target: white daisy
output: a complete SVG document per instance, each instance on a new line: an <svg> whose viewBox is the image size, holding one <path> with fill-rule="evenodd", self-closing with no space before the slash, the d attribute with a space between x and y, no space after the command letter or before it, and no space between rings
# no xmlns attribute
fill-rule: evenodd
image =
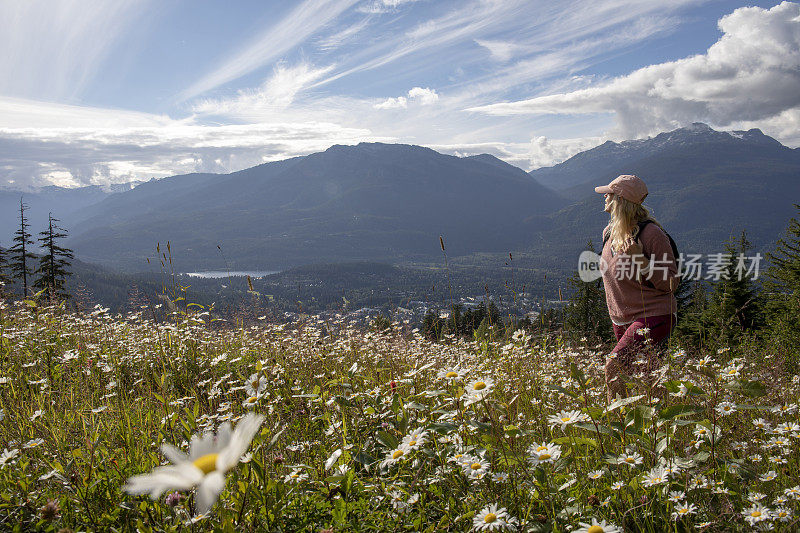
<svg viewBox="0 0 800 533"><path fill-rule="evenodd" d="M736 408L735 404L727 401L723 401L715 407L716 412L723 416L725 416L736 412Z"/></svg>
<svg viewBox="0 0 800 533"><path fill-rule="evenodd" d="M572 530L572 533L623 533L623 530L612 523L608 523L603 519L600 523L594 518L592 518L591 523L579 522L579 528Z"/></svg>
<svg viewBox="0 0 800 533"><path fill-rule="evenodd" d="M233 432L229 423L223 424L215 437L211 432L193 436L190 445L190 453L186 455L174 446L166 443L162 444L161 449L165 456L175 464L157 467L147 474L139 475L129 478L123 490L131 494L140 494L149 493L154 500L164 492L170 490L182 491L197 487L197 510L200 515L208 512L225 485L225 474L235 466L246 451L264 420L264 416L248 413L237 425Z"/></svg>
<svg viewBox="0 0 800 533"><path fill-rule="evenodd" d="M675 505L674 510L672 514L672 519L677 520L685 517L691 514L695 514L697 509L697 505L681 502L680 502Z"/></svg>
<svg viewBox="0 0 800 533"><path fill-rule="evenodd" d="M485 459L474 457L469 461L465 461L461 465L465 475L471 479L476 480L482 479L484 477L489 473L490 465Z"/></svg>
<svg viewBox="0 0 800 533"><path fill-rule="evenodd" d="M663 467L657 466L652 469L647 473L643 475L642 485L646 487L650 487L662 484L668 481L668 476Z"/></svg>
<svg viewBox="0 0 800 533"><path fill-rule="evenodd" d="M770 520L772 517L769 509L760 504L757 503L749 508L742 511L742 514L746 520L751 526L763 521Z"/></svg>
<svg viewBox="0 0 800 533"><path fill-rule="evenodd" d="M494 381L488 378L482 378L471 382L465 387L465 391L463 397L465 406L467 406L482 400L490 394L494 386Z"/></svg>
<svg viewBox="0 0 800 533"><path fill-rule="evenodd" d="M411 450L408 446L401 444L398 447L390 451L382 462L380 467L384 468L395 464L408 458L410 454Z"/></svg>
<svg viewBox="0 0 800 533"><path fill-rule="evenodd" d="M19 454L19 449L14 448L10 450L6 449L0 455L0 468L5 468L6 465L13 464L16 458Z"/></svg>
<svg viewBox="0 0 800 533"><path fill-rule="evenodd" d="M247 380L245 383L245 390L248 397L259 397L266 389L268 382L267 378L258 374L260 373L253 373Z"/></svg>
<svg viewBox="0 0 800 533"><path fill-rule="evenodd" d="M560 425L562 430L566 430L567 426L575 423L587 421L589 419L587 415L578 410L574 410L570 411L562 411L556 415L552 415L547 419L551 427L557 427Z"/></svg>
<svg viewBox="0 0 800 533"><path fill-rule="evenodd" d="M603 470L596 470L589 472L587 475L588 478L594 480L598 479L603 476L604 473Z"/></svg>
<svg viewBox="0 0 800 533"><path fill-rule="evenodd" d="M505 508L498 508L497 504L491 504L484 508L473 517L473 526L475 530L481 531L485 530L489 531L496 530L507 530L516 531L517 520L509 515Z"/></svg>
<svg viewBox="0 0 800 533"><path fill-rule="evenodd" d="M617 457L617 464L623 465L627 465L632 467L642 463L643 458L638 452L634 451L629 451Z"/></svg>
<svg viewBox="0 0 800 533"><path fill-rule="evenodd" d="M561 447L553 443L546 444L544 443L540 444L534 443L528 448L528 453L530 456L529 461L533 467L543 463L548 463L556 461L561 455Z"/></svg>
<svg viewBox="0 0 800 533"><path fill-rule="evenodd" d="M293 469L293 471L284 477L284 483L291 483L298 484L308 479L308 474L299 469Z"/></svg>

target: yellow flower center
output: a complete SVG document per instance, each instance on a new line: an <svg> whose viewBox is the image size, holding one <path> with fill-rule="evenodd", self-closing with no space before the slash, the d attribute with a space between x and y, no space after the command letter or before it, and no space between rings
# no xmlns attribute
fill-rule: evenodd
<svg viewBox="0 0 800 533"><path fill-rule="evenodd" d="M562 417L560 420L565 423L570 421L571 419L571 417Z"/></svg>
<svg viewBox="0 0 800 533"><path fill-rule="evenodd" d="M761 516L763 514L760 511L756 510L757 511L753 511L751 514L752 517L756 517L756 518Z"/></svg>
<svg viewBox="0 0 800 533"><path fill-rule="evenodd" d="M542 452L540 451L545 450L548 448L545 446L539 446L538 448L537 446L536 452Z"/></svg>
<svg viewBox="0 0 800 533"><path fill-rule="evenodd" d="M211 453L202 456L193 461L193 465L207 475L216 470L216 465L218 454L216 453Z"/></svg>
<svg viewBox="0 0 800 533"><path fill-rule="evenodd" d="M625 462L629 463L633 463L635 462L634 458L630 457L626 457L628 458L625 458Z"/></svg>
<svg viewBox="0 0 800 533"><path fill-rule="evenodd" d="M482 389L486 388L486 384L483 382L476 382L473 387L475 391L476 390L482 390Z"/></svg>
<svg viewBox="0 0 800 533"><path fill-rule="evenodd" d="M539 459L542 461L549 460L551 457L551 455L547 453L543 453L545 454L541 454Z"/></svg>
<svg viewBox="0 0 800 533"><path fill-rule="evenodd" d="M295 473L293 473L289 476L293 478L298 478L299 476L299 474Z"/></svg>
<svg viewBox="0 0 800 533"><path fill-rule="evenodd" d="M393 459L397 459L403 456L404 455L404 451L402 450L397 450L393 453L392 457Z"/></svg>
<svg viewBox="0 0 800 533"><path fill-rule="evenodd" d="M245 401L248 403L255 403L255 402L257 399L257 397L253 396L251 397L250 397Z"/></svg>
<svg viewBox="0 0 800 533"><path fill-rule="evenodd" d="M484 522L487 523L491 523L497 520L497 518L496 514L492 513L488 513L484 518Z"/></svg>
<svg viewBox="0 0 800 533"><path fill-rule="evenodd" d="M678 510L679 515L680 514L684 514L688 513L688 509L686 508L682 508Z"/></svg>
<svg viewBox="0 0 800 533"><path fill-rule="evenodd" d="M409 442L410 447L411 446L415 446L417 443L417 441L415 440L413 440Z"/></svg>
<svg viewBox="0 0 800 533"><path fill-rule="evenodd" d="M480 463L472 463L471 465L471 469L476 470L480 469L481 467Z"/></svg>
<svg viewBox="0 0 800 533"><path fill-rule="evenodd" d="M453 378L458 377L458 373L453 371L451 371L446 374L447 379L448 378Z"/></svg>
<svg viewBox="0 0 800 533"><path fill-rule="evenodd" d="M587 529L587 533L603 533L604 529L600 526L598 525L594 525Z"/></svg>

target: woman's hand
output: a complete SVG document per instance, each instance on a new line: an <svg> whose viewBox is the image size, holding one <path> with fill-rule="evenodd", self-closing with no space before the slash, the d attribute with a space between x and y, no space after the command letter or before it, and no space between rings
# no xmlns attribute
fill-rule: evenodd
<svg viewBox="0 0 800 533"><path fill-rule="evenodd" d="M641 244L637 242L631 237L630 237L624 241L622 249L622 253L632 256L642 255L643 251Z"/></svg>

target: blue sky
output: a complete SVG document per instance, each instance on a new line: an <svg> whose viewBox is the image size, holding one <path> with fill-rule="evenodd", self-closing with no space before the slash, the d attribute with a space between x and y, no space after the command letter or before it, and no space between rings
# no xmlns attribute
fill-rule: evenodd
<svg viewBox="0 0 800 533"><path fill-rule="evenodd" d="M606 140L636 139L701 120L721 129L760 128L790 146L800 145L800 4L793 2L590 0L323 0L210 2L182 0L35 0L0 3L0 146L0 186L20 188L50 184L74 186L146 179L196 171L229 172L264 162L323 150L331 145L373 141L421 144L456 156L487 152L526 169L554 164Z"/></svg>

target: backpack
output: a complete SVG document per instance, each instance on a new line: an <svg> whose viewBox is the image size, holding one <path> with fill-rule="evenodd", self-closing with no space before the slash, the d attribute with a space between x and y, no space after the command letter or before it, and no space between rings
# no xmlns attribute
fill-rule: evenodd
<svg viewBox="0 0 800 533"><path fill-rule="evenodd" d="M679 260L680 255L676 244L672 237L665 231L661 228L668 237L678 269L677 276L678 274L678 284L673 292L673 294L677 292L682 280L681 266ZM635 240L638 241L644 227L653 221L649 219L637 222L638 230L635 236ZM603 239L603 244L601 248L601 253L610 237L610 234L604 234ZM648 280L643 280L646 285L653 287L653 283Z"/></svg>

